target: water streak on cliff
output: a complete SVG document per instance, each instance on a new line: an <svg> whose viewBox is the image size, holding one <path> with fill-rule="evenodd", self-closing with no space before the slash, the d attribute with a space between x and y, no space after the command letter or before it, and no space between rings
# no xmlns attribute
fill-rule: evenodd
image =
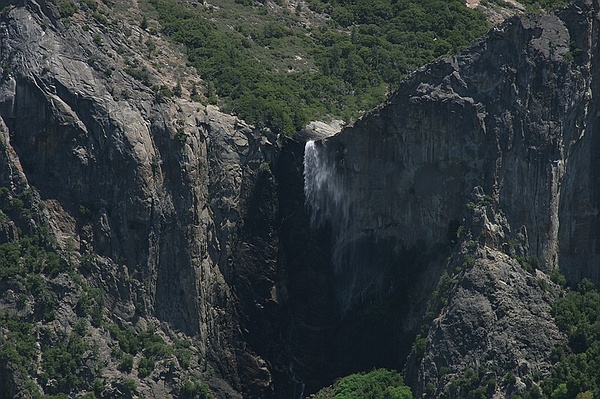
<svg viewBox="0 0 600 399"><path fill-rule="evenodd" d="M372 243L367 239L356 219L352 217L355 201L344 174L342 173L344 160L342 148L329 147L327 141L308 141L305 146L304 165L304 184L305 202L309 211L311 228L315 231L325 229L329 231L331 238L331 265L336 279L335 288L339 307L344 314L373 288L381 284L381 275L377 269Z"/></svg>
<svg viewBox="0 0 600 399"><path fill-rule="evenodd" d="M348 197L345 192L343 181L336 168L335 162L328 154L323 142L316 143L315 141L311 140L305 144L304 167L304 183L305 201L310 213L310 218L311 228L315 229L323 227L327 223L332 223L332 228L338 230L348 225Z"/></svg>

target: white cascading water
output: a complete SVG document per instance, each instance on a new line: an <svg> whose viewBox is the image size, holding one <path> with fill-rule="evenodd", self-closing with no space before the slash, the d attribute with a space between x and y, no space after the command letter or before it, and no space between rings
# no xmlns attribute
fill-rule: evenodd
<svg viewBox="0 0 600 399"><path fill-rule="evenodd" d="M304 187L305 201L310 217L310 226L314 231L325 226L330 227L332 241L331 258L334 276L336 281L336 289L339 305L343 313L349 310L353 305L373 284L373 276L369 274L364 261L368 254L361 245L357 245L363 237L359 223L354 219L352 210L353 196L340 170L339 164L343 160L337 159L335 151L328 150L327 143L323 142L308 141L305 146L304 163Z"/></svg>
<svg viewBox="0 0 600 399"><path fill-rule="evenodd" d="M323 144L311 140L305 143L304 164L304 191L306 204L309 210L311 228L316 229L322 227L326 221L333 223L332 228L336 229L347 223L348 211L348 198L345 191L342 179L337 170L335 160L331 159Z"/></svg>

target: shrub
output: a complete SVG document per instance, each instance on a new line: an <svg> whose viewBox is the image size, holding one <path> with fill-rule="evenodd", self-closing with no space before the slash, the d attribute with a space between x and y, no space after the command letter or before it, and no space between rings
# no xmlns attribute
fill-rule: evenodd
<svg viewBox="0 0 600 399"><path fill-rule="evenodd" d="M76 11L76 5L72 2L68 0L64 0L59 2L58 5L60 16L63 18L68 18L74 15Z"/></svg>
<svg viewBox="0 0 600 399"><path fill-rule="evenodd" d="M537 257L535 256L531 256L526 258L524 257L519 256L515 258L521 266L529 273L533 273L533 271L539 267L539 261Z"/></svg>
<svg viewBox="0 0 600 399"><path fill-rule="evenodd" d="M173 97L173 93L169 87L164 85L159 85L161 86L154 87L155 94L157 98L169 98Z"/></svg>
<svg viewBox="0 0 600 399"><path fill-rule="evenodd" d="M488 371L482 366L476 369L470 368L465 369L458 377L452 379L448 390L446 393L446 397L466 397L476 399L482 399L487 398L489 392L495 389L496 380L487 380L486 377ZM510 376L505 377L505 381L510 381L514 376L513 374L511 378Z"/></svg>
<svg viewBox="0 0 600 399"><path fill-rule="evenodd" d="M86 288L84 292L81 296L77 305L77 309L80 314L89 315L93 326L98 327L101 325L103 317L103 311L105 304L104 294L102 290L93 288Z"/></svg>
<svg viewBox="0 0 600 399"><path fill-rule="evenodd" d="M132 356L128 354L124 354L118 366L117 367L118 370L127 372L131 372L131 371L133 367L133 356Z"/></svg>
<svg viewBox="0 0 600 399"><path fill-rule="evenodd" d="M130 393L134 393L137 392L137 385L135 381L136 380L129 378L131 379L127 379L122 382L123 387Z"/></svg>
<svg viewBox="0 0 600 399"><path fill-rule="evenodd" d="M177 97L181 97L182 95L182 87L180 83L177 83L173 90L173 95Z"/></svg>
<svg viewBox="0 0 600 399"><path fill-rule="evenodd" d="M101 47L103 43L103 40L101 35L97 33L95 33L92 38L96 46Z"/></svg>
<svg viewBox="0 0 600 399"><path fill-rule="evenodd" d="M80 337L84 337L87 333L87 321L84 319L79 319L74 325L74 329L75 333L79 335Z"/></svg>
<svg viewBox="0 0 600 399"><path fill-rule="evenodd" d="M205 383L200 382L190 377L190 378L186 379L183 384L181 389L181 393L183 398L195 398L206 399L210 398L210 391L208 387Z"/></svg>
<svg viewBox="0 0 600 399"><path fill-rule="evenodd" d="M555 283L561 286L561 287L565 287L567 282L565 276L561 274L558 268L553 268L550 273L550 279Z"/></svg>
<svg viewBox="0 0 600 399"><path fill-rule="evenodd" d="M150 76L148 71L146 67L143 67L139 69L134 67L128 67L124 69L125 72L132 77L147 86L150 86Z"/></svg>
<svg viewBox="0 0 600 399"><path fill-rule="evenodd" d="M146 357L142 357L138 365L138 375L140 378L144 378L150 375L154 369L155 365L155 364L154 360Z"/></svg>
<svg viewBox="0 0 600 399"><path fill-rule="evenodd" d="M112 337L118 341L120 348L125 352L134 355L138 353L142 346L140 337L136 333L131 327L121 328L117 325L113 323L109 327L109 331Z"/></svg>

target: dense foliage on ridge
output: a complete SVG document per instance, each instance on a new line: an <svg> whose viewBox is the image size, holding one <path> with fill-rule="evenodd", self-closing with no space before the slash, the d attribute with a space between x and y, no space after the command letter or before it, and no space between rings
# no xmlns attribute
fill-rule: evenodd
<svg viewBox="0 0 600 399"><path fill-rule="evenodd" d="M189 3L170 0L147 0L153 7L164 33L186 47L190 63L195 66L207 85L206 91L210 101L216 102L246 120L288 134L303 127L308 121L328 115L349 120L383 101L388 90L395 88L408 72L438 57L452 53L466 46L486 31L488 25L483 15L466 7L461 0L426 0L417 2L408 0L349 1L309 0L307 10L300 5L291 10L282 1L279 8L265 2L219 0L197 7Z"/></svg>

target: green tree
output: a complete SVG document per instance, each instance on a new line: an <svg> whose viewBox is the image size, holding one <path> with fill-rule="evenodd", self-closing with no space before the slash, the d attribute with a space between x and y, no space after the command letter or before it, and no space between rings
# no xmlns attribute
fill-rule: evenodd
<svg viewBox="0 0 600 399"><path fill-rule="evenodd" d="M566 383L560 383L554 390L551 395L551 399L567 399L569 398L568 393L568 391Z"/></svg>
<svg viewBox="0 0 600 399"><path fill-rule="evenodd" d="M564 350L555 349L553 359L558 361L553 370L550 377L542 382L542 387L545 394L552 398L574 398L579 395L600 394L600 380L597 375L600 368L600 293L590 280L582 280L574 290L567 291L565 295L555 301L552 312L556 322L560 329L567 334L569 341L569 349Z"/></svg>

